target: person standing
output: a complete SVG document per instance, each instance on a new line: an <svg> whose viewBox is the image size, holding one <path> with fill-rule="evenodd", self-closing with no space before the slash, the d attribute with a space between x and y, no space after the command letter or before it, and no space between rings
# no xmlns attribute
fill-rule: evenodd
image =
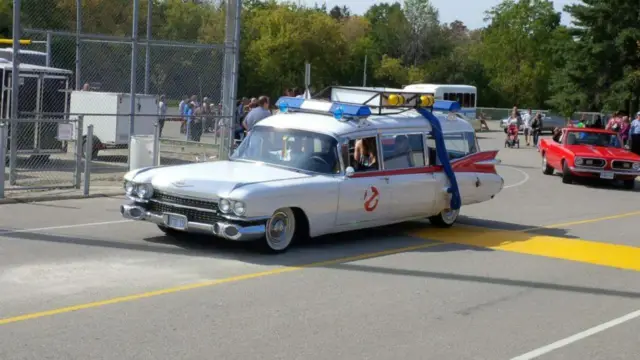
<svg viewBox="0 0 640 360"><path fill-rule="evenodd" d="M538 145L538 140L543 128L543 122L541 113L538 111L533 119L531 123L533 141L533 145L536 146Z"/></svg>
<svg viewBox="0 0 640 360"><path fill-rule="evenodd" d="M530 138L532 131L531 123L532 121L532 110L529 108L527 112L522 118L522 124L525 141L527 146L530 146Z"/></svg>
<svg viewBox="0 0 640 360"><path fill-rule="evenodd" d="M636 118L632 121L629 129L630 149L634 154L640 155L640 111L636 113Z"/></svg>
<svg viewBox="0 0 640 360"><path fill-rule="evenodd" d="M271 116L271 111L269 110L270 104L269 98L266 96L260 96L257 100L257 107L253 108L246 116L243 122L243 125L247 132L251 131L255 124L267 117Z"/></svg>
<svg viewBox="0 0 640 360"><path fill-rule="evenodd" d="M159 99L159 114L158 121L159 133L159 137L162 137L162 133L166 118L167 108L165 97L165 95L161 95Z"/></svg>

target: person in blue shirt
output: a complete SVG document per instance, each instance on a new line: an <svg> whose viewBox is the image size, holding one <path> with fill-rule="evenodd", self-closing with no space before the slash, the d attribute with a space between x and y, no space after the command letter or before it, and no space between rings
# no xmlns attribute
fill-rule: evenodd
<svg viewBox="0 0 640 360"><path fill-rule="evenodd" d="M629 132L630 150L636 154L640 155L640 111L636 114L636 118L632 121L630 125Z"/></svg>

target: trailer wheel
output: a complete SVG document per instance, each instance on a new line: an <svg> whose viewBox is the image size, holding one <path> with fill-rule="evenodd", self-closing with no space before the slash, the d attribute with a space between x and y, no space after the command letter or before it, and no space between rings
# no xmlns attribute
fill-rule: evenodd
<svg viewBox="0 0 640 360"><path fill-rule="evenodd" d="M95 136L93 136L93 140L92 147L93 147L92 152L92 159L90 160L95 160L98 158L98 154L100 150L100 147L101 143L99 138ZM87 136L84 136L83 139L83 143L82 150L83 148L82 154L82 158L85 158L86 137Z"/></svg>

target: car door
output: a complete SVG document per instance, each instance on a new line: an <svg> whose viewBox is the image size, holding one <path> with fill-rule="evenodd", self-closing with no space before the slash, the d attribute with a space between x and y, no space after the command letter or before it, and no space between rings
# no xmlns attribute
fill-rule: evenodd
<svg viewBox="0 0 640 360"><path fill-rule="evenodd" d="M430 215L433 212L437 183L433 170L425 159L424 144L424 133L383 133L381 137L384 172L389 181L391 196L391 208L390 217L397 219L407 219Z"/></svg>
<svg viewBox="0 0 640 360"><path fill-rule="evenodd" d="M372 152L380 159L378 150L379 146L378 138L375 133L368 136L350 139L342 145L342 152L343 162L348 171L341 183L336 220L337 225L345 229L373 226L386 220L391 212L391 194L389 189L390 178L380 169L380 162L374 169L365 169L358 167L355 158L355 145L358 140L371 139L376 145Z"/></svg>

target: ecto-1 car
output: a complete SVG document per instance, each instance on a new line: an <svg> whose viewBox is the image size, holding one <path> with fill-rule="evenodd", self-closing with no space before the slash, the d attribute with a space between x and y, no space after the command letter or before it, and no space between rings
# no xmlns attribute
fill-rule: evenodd
<svg viewBox="0 0 640 360"><path fill-rule="evenodd" d="M539 148L542 158L542 170L544 174L551 175L556 171L561 172L563 183L571 184L578 179L602 179L608 181L621 181L626 189L634 189L636 176L640 176L640 156L625 149L620 138L616 132L600 129L569 127L563 129L560 137L557 142L551 139L542 139L539 144Z"/></svg>
<svg viewBox="0 0 640 360"><path fill-rule="evenodd" d="M490 200L503 189L503 179L496 173L497 151L480 152L472 125L454 115L433 115L434 108L451 114L461 107L457 102L434 100L432 94L417 94L395 89L333 87L330 100L305 99L284 97L277 101L281 112L259 122L231 156L229 160L133 170L125 175L125 191L131 202L121 206L121 213L125 218L155 223L165 234L201 233L236 241L252 241L270 252L284 252L296 241L305 238L426 218L436 226L451 227L458 217L461 206Z"/></svg>

